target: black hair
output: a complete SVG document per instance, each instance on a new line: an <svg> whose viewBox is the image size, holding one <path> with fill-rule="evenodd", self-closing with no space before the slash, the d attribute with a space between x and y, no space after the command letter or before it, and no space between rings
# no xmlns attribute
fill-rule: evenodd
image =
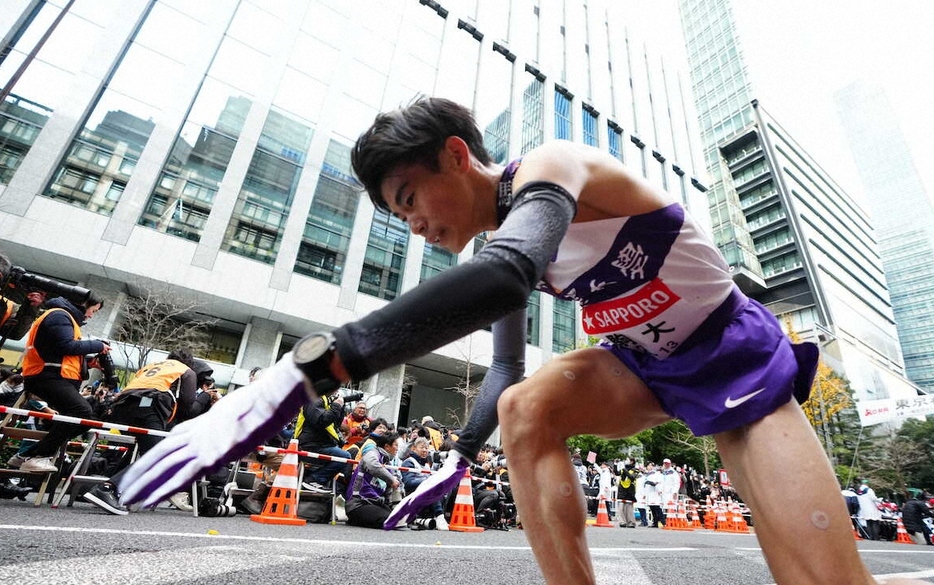
<svg viewBox="0 0 934 585"><path fill-rule="evenodd" d="M194 358L190 347L180 347L169 353L166 359L176 360L193 369L194 367Z"/></svg>
<svg viewBox="0 0 934 585"><path fill-rule="evenodd" d="M86 300L79 305L85 309L86 309L99 304L101 309L103 308L104 304L104 300L96 295L95 293L91 292L88 296Z"/></svg>
<svg viewBox="0 0 934 585"><path fill-rule="evenodd" d="M390 431L382 435L372 434L370 436L374 442L378 447L384 447L395 442L400 436L398 432Z"/></svg>
<svg viewBox="0 0 934 585"><path fill-rule="evenodd" d="M450 100L442 98L420 97L406 106L389 112L378 114L373 123L357 140L352 150L351 161L354 171L376 208L389 212L389 207L382 197L380 188L385 176L403 164L419 164L434 172L439 170L438 155L443 148L446 139L452 136L461 137L481 164L489 164L492 160L483 143L483 137L470 110Z"/></svg>

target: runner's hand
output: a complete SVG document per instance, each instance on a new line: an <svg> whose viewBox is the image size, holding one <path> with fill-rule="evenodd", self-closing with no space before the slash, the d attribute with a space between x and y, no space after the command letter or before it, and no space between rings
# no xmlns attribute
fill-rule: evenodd
<svg viewBox="0 0 934 585"><path fill-rule="evenodd" d="M449 493L458 486L461 478L471 464L470 459L455 450L450 450L442 467L422 482L414 492L403 499L393 510L384 523L384 529L391 530L401 525L405 525L414 521L421 509L439 500Z"/></svg>
<svg viewBox="0 0 934 585"><path fill-rule="evenodd" d="M170 434L144 455L128 469L119 486L119 493L124 504L140 503L144 506L152 505L177 492L187 490L195 479L247 454L283 428L309 399L301 372L293 365L290 352L254 382L229 394L215 404L205 414L176 426Z"/></svg>

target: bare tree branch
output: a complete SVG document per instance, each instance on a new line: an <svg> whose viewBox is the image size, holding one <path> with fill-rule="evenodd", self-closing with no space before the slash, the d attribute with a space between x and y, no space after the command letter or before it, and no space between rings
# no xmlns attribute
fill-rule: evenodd
<svg viewBox="0 0 934 585"><path fill-rule="evenodd" d="M209 330L217 321L195 317L202 304L171 289L166 285L155 285L149 288L138 284L130 288L139 292L135 295L128 295L118 324L115 329L116 338L126 344L120 347L128 367L134 367L134 372L146 365L153 350L160 349L168 350L181 346L189 346L196 355L208 349ZM131 355L135 349L136 355Z"/></svg>

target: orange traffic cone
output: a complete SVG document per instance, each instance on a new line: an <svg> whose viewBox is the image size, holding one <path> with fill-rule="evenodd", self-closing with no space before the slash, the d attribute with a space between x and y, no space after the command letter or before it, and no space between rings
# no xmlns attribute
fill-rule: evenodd
<svg viewBox="0 0 934 585"><path fill-rule="evenodd" d="M678 528L679 530L688 531L693 531L694 529L688 519L687 510L684 500L680 500L677 502Z"/></svg>
<svg viewBox="0 0 934 585"><path fill-rule="evenodd" d="M613 525L609 519L605 496L600 495L596 520L594 526L601 527L613 527Z"/></svg>
<svg viewBox="0 0 934 585"><path fill-rule="evenodd" d="M305 525L307 521L297 517L298 500L298 439L292 439L286 451L273 485L268 494L262 513L251 515L250 519L256 522L270 524Z"/></svg>
<svg viewBox="0 0 934 585"><path fill-rule="evenodd" d="M739 505L740 504L734 501L732 508L732 521L733 527L732 531L738 533L744 533L748 534L750 532Z"/></svg>
<svg viewBox="0 0 934 585"><path fill-rule="evenodd" d="M901 518L899 517L897 520L897 536L896 543L912 544L916 544L907 532L904 526Z"/></svg>
<svg viewBox="0 0 934 585"><path fill-rule="evenodd" d="M855 540L863 540L859 533L855 524L855 520L851 520L852 525L853 523L853 531Z"/></svg>
<svg viewBox="0 0 934 585"><path fill-rule="evenodd" d="M716 531L732 531L732 523L728 518L726 512L726 506L724 502L721 501L717 502Z"/></svg>
<svg viewBox="0 0 934 585"><path fill-rule="evenodd" d="M716 510L710 496L707 496L704 516L703 525L705 529L715 530L716 526Z"/></svg>
<svg viewBox="0 0 934 585"><path fill-rule="evenodd" d="M669 501L665 508L665 518L663 526L663 529L667 530L671 530L675 528L677 523L676 513L676 509L672 501Z"/></svg>
<svg viewBox="0 0 934 585"><path fill-rule="evenodd" d="M700 520L698 503L692 500L690 504L691 521L689 525L692 529L701 528L703 527Z"/></svg>
<svg viewBox="0 0 934 585"><path fill-rule="evenodd" d="M448 527L450 531L473 532L484 532L483 528L476 525L474 504L473 500L471 478L469 470L466 471L459 484L454 507Z"/></svg>

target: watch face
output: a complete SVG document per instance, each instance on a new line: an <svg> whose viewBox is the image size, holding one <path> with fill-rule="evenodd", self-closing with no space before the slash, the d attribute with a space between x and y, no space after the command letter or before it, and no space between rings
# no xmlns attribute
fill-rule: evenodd
<svg viewBox="0 0 934 585"><path fill-rule="evenodd" d="M317 359L326 353L331 346L332 340L329 335L317 334L300 340L293 348L293 358L296 363L308 363Z"/></svg>

